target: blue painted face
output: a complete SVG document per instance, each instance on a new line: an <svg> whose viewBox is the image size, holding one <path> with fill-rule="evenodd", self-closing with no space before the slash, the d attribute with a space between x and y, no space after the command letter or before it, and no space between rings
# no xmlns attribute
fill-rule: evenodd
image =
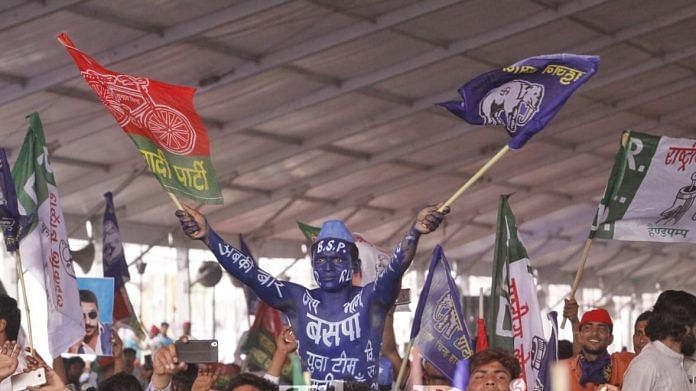
<svg viewBox="0 0 696 391"><path fill-rule="evenodd" d="M335 292L350 286L352 282L353 272L353 267L350 250L349 243L340 239L336 239L326 238L318 241L313 255L312 264L314 271L314 277L317 283L320 288L331 292Z"/></svg>

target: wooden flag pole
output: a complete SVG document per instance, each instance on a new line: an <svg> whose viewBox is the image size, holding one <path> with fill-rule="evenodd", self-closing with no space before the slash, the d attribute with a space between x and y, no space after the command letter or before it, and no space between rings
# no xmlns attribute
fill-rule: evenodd
<svg viewBox="0 0 696 391"><path fill-rule="evenodd" d="M440 212L444 211L446 207L450 206L488 170L492 166L506 154L510 149L508 145L506 145L499 151L483 166L446 201L439 209Z"/></svg>
<svg viewBox="0 0 696 391"><path fill-rule="evenodd" d="M484 317L484 294L482 286L480 289L479 298L479 310L478 308L479 319L483 319Z"/></svg>
<svg viewBox="0 0 696 391"><path fill-rule="evenodd" d="M24 303L24 308L27 321L28 331L28 338L30 350L30 354L33 355L34 353L33 336L31 320L30 312L28 303L25 283L24 276L24 271L22 263L21 256L19 249L15 252L17 268L17 272L19 277L19 281L21 286Z"/></svg>
<svg viewBox="0 0 696 391"><path fill-rule="evenodd" d="M585 243L581 257L581 259L578 267L569 298L574 298L580 283L585 266L591 248L592 242L592 238L588 238ZM564 328L567 320L564 316L563 322L562 320L561 328Z"/></svg>
<svg viewBox="0 0 696 391"><path fill-rule="evenodd" d="M170 192L167 192L167 193L170 197L174 203L178 210L184 210L183 206L182 205L178 199L176 195Z"/></svg>
<svg viewBox="0 0 696 391"><path fill-rule="evenodd" d="M397 378L396 382L394 386L393 391L398 391L404 378L406 367L410 359L411 350L414 340L409 340L405 347L405 352Z"/></svg>

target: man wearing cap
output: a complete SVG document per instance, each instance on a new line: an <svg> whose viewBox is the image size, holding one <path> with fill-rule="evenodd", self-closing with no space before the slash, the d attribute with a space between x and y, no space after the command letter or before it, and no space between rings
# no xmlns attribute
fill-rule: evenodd
<svg viewBox="0 0 696 391"><path fill-rule="evenodd" d="M340 220L329 220L323 224L311 251L313 275L319 288L312 289L287 281L277 280L259 268L244 254L221 239L219 235L209 227L203 215L186 206L184 211L176 211L184 231L190 238L203 240L226 270L252 289L262 300L285 314L289 319L298 343L303 369L311 373L312 385L324 388L336 380L364 382L376 390L382 334L387 313L396 301L401 279L413 259L420 236L436 230L448 210L443 213L438 212L435 207L428 207L419 212L414 223L396 248L387 266L374 281L363 287L353 286L352 279L358 260L358 250L351 233Z"/></svg>
<svg viewBox="0 0 696 391"><path fill-rule="evenodd" d="M570 374L571 390L576 391L604 390L608 391L621 389L625 372L631 360L636 354L628 352L620 352L609 354L607 348L613 341L613 322L608 312L604 309L595 309L586 312L578 323L577 312L569 311L569 301L571 307L578 308L573 298L565 303L564 314L573 323L574 338L580 347L580 351L575 357L561 361L566 364Z"/></svg>

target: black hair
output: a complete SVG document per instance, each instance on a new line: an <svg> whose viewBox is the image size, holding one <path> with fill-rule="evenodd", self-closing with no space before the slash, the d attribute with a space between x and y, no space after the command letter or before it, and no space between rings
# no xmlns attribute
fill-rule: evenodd
<svg viewBox="0 0 696 391"><path fill-rule="evenodd" d="M646 328L646 333L649 337L651 341L662 340L670 337L680 342L686 332L686 327L691 327L696 324L696 296L684 291L666 290L658 298L648 319L648 324Z"/></svg>
<svg viewBox="0 0 696 391"><path fill-rule="evenodd" d="M245 385L249 385L255 387L260 391L278 391L278 386L275 384L261 377L255 375L251 373L241 373L233 378L230 383L228 389L233 390L237 387Z"/></svg>
<svg viewBox="0 0 696 391"><path fill-rule="evenodd" d="M139 381L135 376L128 374L124 372L119 372L121 373L117 373L105 380L100 383L97 388L100 391L143 391L142 386Z"/></svg>
<svg viewBox="0 0 696 391"><path fill-rule="evenodd" d="M478 368L486 364L497 361L504 367L509 374L511 380L519 377L521 370L520 364L515 356L505 350L499 349L488 349L475 353L469 360L469 367L471 375Z"/></svg>
<svg viewBox="0 0 696 391"><path fill-rule="evenodd" d="M558 340L558 352L557 350L558 360L561 360L573 357L573 344L571 341L567 340Z"/></svg>
<svg viewBox="0 0 696 391"><path fill-rule="evenodd" d="M651 310L647 310L639 315L636 320L634 324L634 329L640 321L648 321L650 316L652 313L652 311Z"/></svg>
<svg viewBox="0 0 696 391"><path fill-rule="evenodd" d="M14 298L0 293L0 319L4 319L6 322L5 332L7 340L16 341L18 336L21 322L21 313L17 306L17 302Z"/></svg>
<svg viewBox="0 0 696 391"><path fill-rule="evenodd" d="M96 296L95 293L90 290L82 289L79 292L80 301L82 302L93 303L98 307L98 301Z"/></svg>

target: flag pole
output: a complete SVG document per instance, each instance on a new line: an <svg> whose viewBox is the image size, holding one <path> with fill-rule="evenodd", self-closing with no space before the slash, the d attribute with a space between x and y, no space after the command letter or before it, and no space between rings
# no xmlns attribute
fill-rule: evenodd
<svg viewBox="0 0 696 391"><path fill-rule="evenodd" d="M506 154L510 149L507 144L499 151L483 166L465 183L441 206L438 211L442 212L446 208L450 206L469 188L492 166Z"/></svg>
<svg viewBox="0 0 696 391"><path fill-rule="evenodd" d="M178 199L176 195L170 192L167 192L167 193L170 197L177 208L179 210L184 210L184 209L181 203Z"/></svg>
<svg viewBox="0 0 696 391"><path fill-rule="evenodd" d="M483 287L480 288L479 297L479 307L478 311L479 319L483 319L484 317L484 296Z"/></svg>
<svg viewBox="0 0 696 391"><path fill-rule="evenodd" d="M588 238L585 243L581 257L581 258L572 287L571 292L568 298L574 298L577 290L579 286L582 276L592 243L592 238ZM561 328L564 329L567 319L565 316L561 324Z"/></svg>
<svg viewBox="0 0 696 391"><path fill-rule="evenodd" d="M411 350L414 340L412 339L407 342L405 348L405 352L397 378L393 391L399 390L402 382L404 378L406 368L408 364L410 357Z"/></svg>
<svg viewBox="0 0 696 391"><path fill-rule="evenodd" d="M25 283L24 276L24 270L22 264L21 255L19 249L15 253L17 266L17 270L21 287L23 297L28 329L28 338L31 355L35 354L34 353L33 337L31 320L29 307L28 303Z"/></svg>

